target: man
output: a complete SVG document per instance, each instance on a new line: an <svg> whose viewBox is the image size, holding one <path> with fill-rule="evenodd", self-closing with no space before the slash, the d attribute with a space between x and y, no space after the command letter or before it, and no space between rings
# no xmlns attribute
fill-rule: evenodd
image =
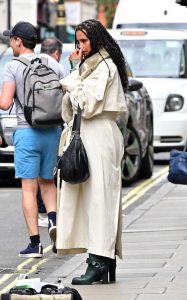
<svg viewBox="0 0 187 300"><path fill-rule="evenodd" d="M49 234L51 238L54 252L56 251L55 243L56 241L56 188L53 177L53 170L56 163L56 159L58 151L59 139L61 131L60 128L52 128L44 129L32 128L25 119L23 110L20 104L24 105L24 91L23 72L26 66L17 60L12 60L6 64L4 72L2 90L0 97L0 109L7 110L11 107L15 96L16 113L18 124L13 138L14 148L15 176L21 178L22 184L22 201L23 211L30 238L30 243L26 249L20 251L19 256L24 257L42 257L43 253L43 248L40 239L38 224L38 209L36 196L39 182L43 200L48 213L49 223ZM38 56L33 52L37 42L37 35L36 28L28 22L18 22L12 29L4 31L3 34L10 37L10 45L15 56L25 57L26 59L33 60ZM59 78L64 77L55 59L48 57L48 65L57 73Z"/></svg>
<svg viewBox="0 0 187 300"><path fill-rule="evenodd" d="M52 57L59 63L59 62L61 58L63 45L61 41L58 39L54 37L50 37L43 40L41 44L41 57L43 57L43 56L48 58L49 56ZM46 213L46 209L43 203L42 196L39 188L37 195L38 210L39 214L38 217L38 225L41 227L48 227L48 218ZM61 70L62 73L64 78L65 74L66 73L63 65L59 64L59 67Z"/></svg>
<svg viewBox="0 0 187 300"><path fill-rule="evenodd" d="M62 42L58 39L54 37L50 37L43 40L41 44L41 53L44 54L50 55L52 57L58 62L60 61L62 53Z"/></svg>

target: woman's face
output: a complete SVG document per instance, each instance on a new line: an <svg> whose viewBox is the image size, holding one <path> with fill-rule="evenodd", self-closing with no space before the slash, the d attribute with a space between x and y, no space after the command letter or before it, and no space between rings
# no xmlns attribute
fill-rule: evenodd
<svg viewBox="0 0 187 300"><path fill-rule="evenodd" d="M89 38L81 31L78 30L76 33L76 37L78 44L79 48L81 48L83 52L83 56L87 56L91 51L91 46Z"/></svg>

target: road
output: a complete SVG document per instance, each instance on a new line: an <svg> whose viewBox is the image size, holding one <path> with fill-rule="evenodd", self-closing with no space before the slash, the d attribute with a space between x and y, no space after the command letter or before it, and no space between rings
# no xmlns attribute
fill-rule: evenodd
<svg viewBox="0 0 187 300"><path fill-rule="evenodd" d="M41 240L45 250L45 254L43 259L26 259L18 257L19 251L26 247L29 242L21 206L21 185L19 180L14 180L13 174L4 174L1 176L0 187L0 225L1 223L0 238L1 243L0 252L0 294L7 291L15 282L20 273L27 274L31 277L39 277L44 280L61 265L72 256L56 257L51 251L49 235L48 236L47 228L40 228ZM131 186L123 189L123 215L126 215L140 203L147 200L158 188L163 182L161 177L166 176L169 155L167 154L155 154L155 162L153 178L150 180L142 180Z"/></svg>

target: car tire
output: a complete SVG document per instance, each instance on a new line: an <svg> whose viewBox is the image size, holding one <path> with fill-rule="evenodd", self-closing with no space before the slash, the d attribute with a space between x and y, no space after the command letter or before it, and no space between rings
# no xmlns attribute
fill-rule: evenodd
<svg viewBox="0 0 187 300"><path fill-rule="evenodd" d="M124 186L128 186L135 182L137 179L139 175L141 169L142 161L142 156L141 145L138 133L136 131L131 124L129 124L125 133L124 140L124 155L122 161L122 185Z"/></svg>
<svg viewBox="0 0 187 300"><path fill-rule="evenodd" d="M140 172L140 177L144 179L147 179L151 177L153 173L154 163L154 154L153 141L153 127L151 123L149 127L150 128L152 129L152 130L149 130L149 139L148 144L145 155L142 159L142 164Z"/></svg>

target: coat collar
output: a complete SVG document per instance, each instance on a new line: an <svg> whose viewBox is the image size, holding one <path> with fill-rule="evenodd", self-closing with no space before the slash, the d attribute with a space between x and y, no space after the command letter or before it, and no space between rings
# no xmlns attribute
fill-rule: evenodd
<svg viewBox="0 0 187 300"><path fill-rule="evenodd" d="M90 57L85 60L81 65L79 69L79 74L82 80L89 76L97 67L103 60L108 58L110 57L107 51L103 48L99 50L100 51L94 54Z"/></svg>

